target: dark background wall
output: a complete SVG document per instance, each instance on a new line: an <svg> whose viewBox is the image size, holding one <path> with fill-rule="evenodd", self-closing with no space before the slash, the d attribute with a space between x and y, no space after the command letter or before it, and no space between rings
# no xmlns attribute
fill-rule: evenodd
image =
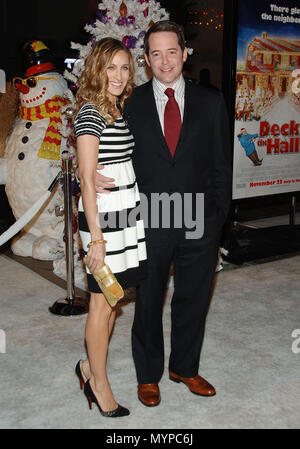
<svg viewBox="0 0 300 449"><path fill-rule="evenodd" d="M58 70L64 70L63 60L67 57L77 56L77 53L70 48L70 41L86 43L90 36L84 31L84 25L94 22L99 0L31 0L27 2L16 2L9 0L0 0L0 51L1 57L0 68L5 69L8 79L23 73L22 56L22 47L28 40L37 39L44 41L54 53ZM194 54L189 59L189 73L193 78L197 78L201 68L210 66L214 84L221 86L222 58L222 32L217 33L199 26L189 25L189 10L211 7L222 9L224 0L160 0L160 4L170 13L171 19L184 26L188 45L194 49Z"/></svg>
<svg viewBox="0 0 300 449"><path fill-rule="evenodd" d="M84 25L94 20L98 4L98 0L31 0L27 2L16 2L9 0L1 0L0 5L0 31L1 49L2 60L0 64L2 68L6 71L8 79L16 75L21 75L23 70L22 61L22 47L27 40L36 39L43 41L53 50L60 68L65 57L70 56L74 53L70 48L70 41L85 43L87 40L87 35L84 30Z"/></svg>

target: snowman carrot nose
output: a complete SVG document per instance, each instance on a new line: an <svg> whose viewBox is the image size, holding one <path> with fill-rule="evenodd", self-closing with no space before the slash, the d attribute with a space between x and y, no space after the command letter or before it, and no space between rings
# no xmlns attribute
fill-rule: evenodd
<svg viewBox="0 0 300 449"><path fill-rule="evenodd" d="M29 88L28 86L20 83L16 83L15 86L21 93L26 94L28 93L30 89Z"/></svg>

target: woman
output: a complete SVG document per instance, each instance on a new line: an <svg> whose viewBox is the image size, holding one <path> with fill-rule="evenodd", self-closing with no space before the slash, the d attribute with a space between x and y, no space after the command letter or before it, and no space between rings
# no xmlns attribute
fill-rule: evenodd
<svg viewBox="0 0 300 449"><path fill-rule="evenodd" d="M107 301L93 276L105 262L110 268L123 288L136 285L141 278L145 276L146 251L143 222L137 217L132 224L135 209L139 202L139 195L131 160L131 155L134 145L134 140L123 119L120 111L132 91L134 68L131 53L119 40L106 38L95 44L88 58L82 75L79 80L79 87L76 97L76 106L74 126L77 139L78 165L78 176L81 188L81 196L79 202L79 227L83 248L86 254L86 266L90 299L85 335L88 356L88 360L77 362L76 371L89 402L90 408L93 402L97 405L102 415L108 417L118 417L128 415L129 411L115 401L106 373L106 361L110 334L114 324L116 312ZM97 162L105 166L102 171L107 176L115 179L115 186L108 195L95 193L95 178Z"/></svg>

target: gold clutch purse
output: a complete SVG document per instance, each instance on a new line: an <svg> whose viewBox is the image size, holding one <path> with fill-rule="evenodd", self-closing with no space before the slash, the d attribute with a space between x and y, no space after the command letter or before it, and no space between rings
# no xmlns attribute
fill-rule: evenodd
<svg viewBox="0 0 300 449"><path fill-rule="evenodd" d="M120 299L124 298L124 293L123 289L110 269L108 265L104 264L96 273L92 273L94 277L111 307L114 307Z"/></svg>

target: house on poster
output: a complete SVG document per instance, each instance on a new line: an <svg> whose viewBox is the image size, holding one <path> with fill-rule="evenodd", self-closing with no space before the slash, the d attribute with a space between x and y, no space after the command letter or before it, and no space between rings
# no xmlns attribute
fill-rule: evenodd
<svg viewBox="0 0 300 449"><path fill-rule="evenodd" d="M300 40L292 39L270 38L265 31L261 37L255 37L248 45L244 71L241 66L237 68L236 84L237 82L236 110L237 113L236 118L244 118L249 121L254 116L256 119L260 114L253 115L254 110L261 113L271 104L275 102L277 97L282 97L288 93L290 94L296 103L299 98L292 95L293 74L296 69L300 69ZM242 102L243 108L239 107Z"/></svg>
<svg viewBox="0 0 300 449"><path fill-rule="evenodd" d="M296 191L300 189L300 96L298 90L293 88L297 79L300 75L300 9L279 6L279 2L254 1L258 9L239 1L239 20L236 77L234 155L233 174L233 199ZM268 17L267 21L261 17ZM272 8L272 14L268 14Z"/></svg>

